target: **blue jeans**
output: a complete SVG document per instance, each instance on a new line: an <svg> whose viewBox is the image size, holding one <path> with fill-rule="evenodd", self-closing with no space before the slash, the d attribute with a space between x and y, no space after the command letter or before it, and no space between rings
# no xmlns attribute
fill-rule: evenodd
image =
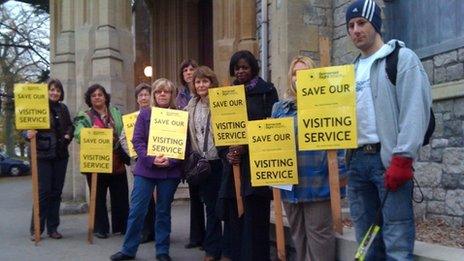
<svg viewBox="0 0 464 261"><path fill-rule="evenodd" d="M135 256L140 242L142 229L150 200L156 187L157 196L156 207L155 211L156 215L155 227L156 255L165 254L169 254L171 226L171 204L173 200L175 192L179 183L179 179L152 179L138 176L134 176L134 184L131 196L131 202L129 215L127 224L127 228L121 252L130 256Z"/></svg>
<svg viewBox="0 0 464 261"><path fill-rule="evenodd" d="M415 230L412 200L413 184L411 180L394 192L389 192L382 210L381 223L381 230L371 246L366 256L366 260L413 260L413 254L415 235ZM368 229L375 221L377 211L380 207L381 201L386 192L384 185L384 175L385 169L381 161L380 153L370 154L366 153L361 150L356 150L353 154L348 167L348 197L351 216L355 226L356 238L359 244L363 238Z"/></svg>

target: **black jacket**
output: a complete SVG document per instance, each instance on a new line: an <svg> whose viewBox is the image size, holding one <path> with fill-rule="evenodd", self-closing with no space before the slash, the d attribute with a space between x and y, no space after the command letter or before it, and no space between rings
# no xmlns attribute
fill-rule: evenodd
<svg viewBox="0 0 464 261"><path fill-rule="evenodd" d="M50 102L50 122L51 128L47 130L38 130L37 135L37 159L61 159L69 157L68 147L73 137L74 127L72 123L69 111L66 105L62 103L56 103ZM70 139L64 139L65 134L69 135Z"/></svg>
<svg viewBox="0 0 464 261"><path fill-rule="evenodd" d="M266 82L260 77L255 87L249 90L245 88L245 92L247 104L248 120L259 120L269 118L271 117L272 108L274 103L278 101L278 96L277 91L273 84ZM272 197L272 191L267 186L261 187L252 187L251 182L248 150L246 145L245 153L241 156L241 192L242 196L257 195L268 197ZM218 148L218 152L223 162L223 176L219 193L219 198L231 198L235 197L233 178L232 167L228 162L226 156L229 147L222 147Z"/></svg>

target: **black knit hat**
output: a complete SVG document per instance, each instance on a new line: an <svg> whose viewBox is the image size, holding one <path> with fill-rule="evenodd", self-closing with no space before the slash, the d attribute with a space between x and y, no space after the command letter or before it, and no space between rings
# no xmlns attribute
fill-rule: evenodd
<svg viewBox="0 0 464 261"><path fill-rule="evenodd" d="M350 20L357 17L362 17L369 21L373 26L376 31L381 34L382 19L381 18L381 10L379 6L372 0L357 0L348 7L346 13L346 21L347 27Z"/></svg>

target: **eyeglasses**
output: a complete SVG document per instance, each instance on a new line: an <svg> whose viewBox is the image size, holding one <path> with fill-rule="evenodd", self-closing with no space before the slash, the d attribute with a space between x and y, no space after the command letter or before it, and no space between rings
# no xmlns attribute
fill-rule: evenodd
<svg viewBox="0 0 464 261"><path fill-rule="evenodd" d="M165 94L169 94L173 91L165 90L158 90L154 91L156 93L154 94L159 94L164 93Z"/></svg>

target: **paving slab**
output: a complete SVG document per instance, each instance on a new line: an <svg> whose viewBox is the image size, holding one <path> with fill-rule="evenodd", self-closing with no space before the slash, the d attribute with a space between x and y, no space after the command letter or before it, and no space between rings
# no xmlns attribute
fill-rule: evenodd
<svg viewBox="0 0 464 261"><path fill-rule="evenodd" d="M122 235L112 235L107 239L101 239L95 238L93 246L87 243L87 214L67 215L62 215L59 231L64 237L59 240L52 239L43 234L44 237L36 247L29 237L29 229L32 205L31 186L31 179L29 175L25 177L10 177L0 178L0 261L15 261L19 260L38 261L46 260L48 261L77 260L87 261L109 260L109 256L120 249L123 239ZM190 250L183 248L187 241L189 230L189 208L188 201L178 201L173 205L172 212L171 256L173 260L202 260L205 253L197 249ZM154 242L140 245L136 260L155 260Z"/></svg>

